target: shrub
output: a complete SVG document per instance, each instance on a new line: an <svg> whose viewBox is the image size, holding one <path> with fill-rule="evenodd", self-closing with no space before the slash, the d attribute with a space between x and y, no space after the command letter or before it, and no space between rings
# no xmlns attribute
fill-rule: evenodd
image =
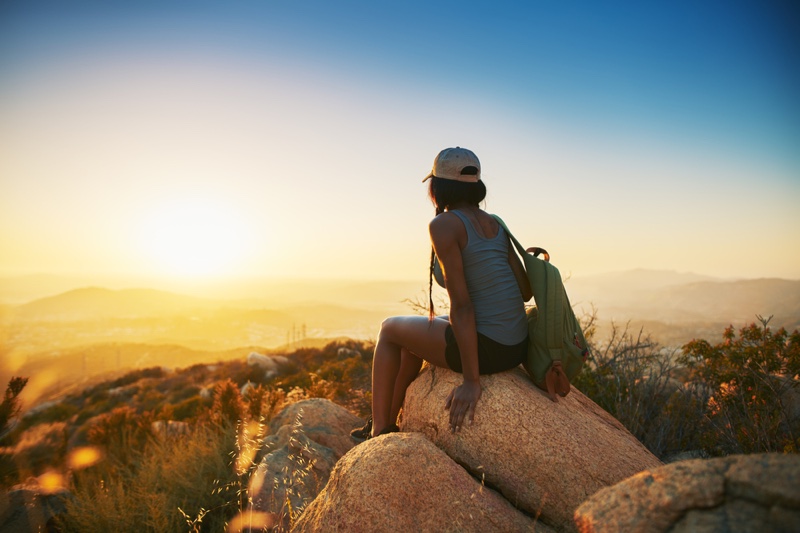
<svg viewBox="0 0 800 533"><path fill-rule="evenodd" d="M104 389L90 396L83 396L83 407L79 413L76 423L80 425L90 419L110 412L121 404L126 404L125 399L120 396L110 396ZM132 400L135 404L138 400L138 395Z"/></svg>
<svg viewBox="0 0 800 533"><path fill-rule="evenodd" d="M173 406L171 418L174 420L183 421L199 417L203 411L209 409L212 405L211 401L205 400L199 396L195 396L179 402Z"/></svg>
<svg viewBox="0 0 800 533"><path fill-rule="evenodd" d="M160 378L164 376L164 370L160 367L151 367L132 371L117 379L110 382L111 383L103 384L108 388L116 388L131 384L145 378Z"/></svg>
<svg viewBox="0 0 800 533"><path fill-rule="evenodd" d="M145 448L154 436L152 428L153 417L149 413L139 414L133 408L126 406L113 409L110 413L99 416L87 431L87 439L89 444L100 447L105 451L107 458L115 467L133 469L138 463Z"/></svg>
<svg viewBox="0 0 800 533"><path fill-rule="evenodd" d="M0 402L0 439L4 436L9 427L11 420L19 414L21 407L19 396L27 384L29 378L16 377L12 377L6 388L2 402Z"/></svg>
<svg viewBox="0 0 800 533"><path fill-rule="evenodd" d="M702 423L703 413L702 402L674 378L678 371L674 352L663 349L642 331L631 332L628 325L622 328L613 323L609 339L601 344L595 341L594 314L584 318L584 331L590 346L590 357L584 369L574 380L575 386L618 420L655 455L663 459L668 455L700 446L699 438L693 429Z"/></svg>
<svg viewBox="0 0 800 533"><path fill-rule="evenodd" d="M235 427L239 421L243 420L245 411L245 407L241 397L239 389L233 381L227 379L217 384L214 389L214 398L211 415L213 421L220 425L224 426Z"/></svg>
<svg viewBox="0 0 800 533"><path fill-rule="evenodd" d="M166 395L158 390L156 387L142 387L135 396L134 403L139 411L151 411L157 409L165 403L166 399Z"/></svg>
<svg viewBox="0 0 800 533"><path fill-rule="evenodd" d="M12 448L0 448L0 490L6 491L4 490L21 481L17 464L14 455Z"/></svg>
<svg viewBox="0 0 800 533"><path fill-rule="evenodd" d="M258 385L250 390L247 396L247 412L248 420L269 422L274 416L279 411L287 404L287 394L283 389L270 387L262 385Z"/></svg>
<svg viewBox="0 0 800 533"><path fill-rule="evenodd" d="M200 387L193 385L183 385L185 386L173 388L169 393L168 396L170 402L175 403L196 397L200 392Z"/></svg>
<svg viewBox="0 0 800 533"><path fill-rule="evenodd" d="M704 340L694 340L686 345L681 360L690 369L692 378L702 383L710 396L706 406L707 428L703 435L706 448L715 455L785 451L797 453L800 446L800 333L796 330L791 334L782 328L775 332L767 325L771 319L758 316L760 326L754 323L740 329L738 338L732 326L726 329L721 343L713 345Z"/></svg>
<svg viewBox="0 0 800 533"><path fill-rule="evenodd" d="M79 407L71 403L63 402L52 405L31 415L26 414L21 425L24 427L31 427L42 423L65 422L71 418L79 412Z"/></svg>
<svg viewBox="0 0 800 533"><path fill-rule="evenodd" d="M246 361L233 361L226 363L225 376L239 386L242 386L249 381L255 383L262 383L266 382L264 370L256 365L251 366L247 365Z"/></svg>

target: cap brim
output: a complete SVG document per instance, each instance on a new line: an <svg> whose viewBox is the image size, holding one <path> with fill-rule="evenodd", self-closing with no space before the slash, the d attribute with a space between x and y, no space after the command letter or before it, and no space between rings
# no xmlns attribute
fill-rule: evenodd
<svg viewBox="0 0 800 533"><path fill-rule="evenodd" d="M438 177L440 179L455 181L463 183L476 183L482 180L481 179L480 176L475 176L469 175L471 176L464 176L456 178L448 177ZM428 175L421 181L424 182L433 177L437 177L431 174Z"/></svg>

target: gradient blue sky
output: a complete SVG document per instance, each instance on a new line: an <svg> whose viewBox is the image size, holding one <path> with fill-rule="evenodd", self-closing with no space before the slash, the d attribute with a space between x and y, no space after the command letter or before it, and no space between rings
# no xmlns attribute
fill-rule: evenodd
<svg viewBox="0 0 800 533"><path fill-rule="evenodd" d="M46 2L13 0L0 3L0 275L40 272L142 276L253 276L426 279L428 254L427 225L433 211L421 180L439 149L456 145L472 148L482 160L490 211L500 213L523 242L546 247L561 270L576 276L636 268L674 269L724 277L800 277L800 18L794 2L343 2L331 1L187 2Z"/></svg>

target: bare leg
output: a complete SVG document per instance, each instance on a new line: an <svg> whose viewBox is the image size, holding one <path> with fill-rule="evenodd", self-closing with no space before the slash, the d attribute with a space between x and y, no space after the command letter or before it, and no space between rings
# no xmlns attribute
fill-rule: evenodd
<svg viewBox="0 0 800 533"><path fill-rule="evenodd" d="M373 435L377 435L388 425L396 423L396 418L391 418L395 396L405 397L405 390L412 380L407 377L411 372L413 359L404 368L405 375L398 381L401 369L402 349L417 355L437 366L446 367L445 352L446 345L444 332L449 322L439 318L429 321L426 317L416 316L414 317L392 317L383 322L375 348L373 359L373 397L372 401L373 419Z"/></svg>
<svg viewBox="0 0 800 533"><path fill-rule="evenodd" d="M404 402L406 391L408 387L418 375L424 360L402 347L401 352L401 361L399 371L395 382L392 403L389 418L389 424L396 423L397 418Z"/></svg>
<svg viewBox="0 0 800 533"><path fill-rule="evenodd" d="M389 413L394 392L394 387L400 364L400 347L382 340L379 333L373 357L372 382L372 407L373 415L372 436L376 435L388 425L392 423Z"/></svg>

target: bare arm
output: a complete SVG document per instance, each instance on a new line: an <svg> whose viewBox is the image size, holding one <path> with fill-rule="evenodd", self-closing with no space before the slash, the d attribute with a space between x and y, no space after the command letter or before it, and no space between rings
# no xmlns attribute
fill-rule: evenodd
<svg viewBox="0 0 800 533"><path fill-rule="evenodd" d="M478 359L477 333L474 310L467 288L461 253L461 246L466 243L466 233L460 220L454 215L445 213L436 217L429 225L430 234L435 252L441 262L451 306L449 315L454 334L460 350L464 382L449 395L446 407L450 409L450 422L452 431L461 427L466 416L473 420L475 406L481 394L480 389ZM463 244L458 241L460 236L463 240Z"/></svg>

